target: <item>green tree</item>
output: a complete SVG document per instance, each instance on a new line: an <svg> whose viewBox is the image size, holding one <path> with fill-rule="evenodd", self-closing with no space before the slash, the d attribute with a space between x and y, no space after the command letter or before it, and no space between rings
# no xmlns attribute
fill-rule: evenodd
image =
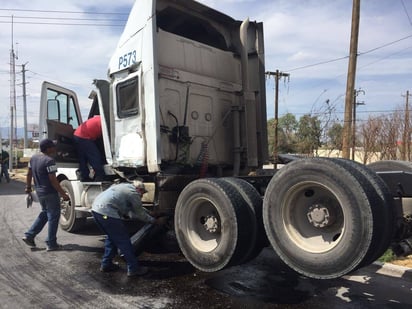
<svg viewBox="0 0 412 309"><path fill-rule="evenodd" d="M273 156L274 148L274 126L275 128L274 122L274 118L267 120L268 143L269 158Z"/></svg>
<svg viewBox="0 0 412 309"><path fill-rule="evenodd" d="M296 118L293 114L288 113L278 119L278 153L294 153L297 151L296 144L296 132L298 125ZM268 136L269 154L273 156L274 148L274 138L275 122L274 118L268 120L267 124Z"/></svg>
<svg viewBox="0 0 412 309"><path fill-rule="evenodd" d="M296 119L295 115L291 114L292 113L288 113L283 116L279 118L279 131L280 129L279 136L279 153L294 153L297 151L296 146L296 131L298 127L298 122Z"/></svg>
<svg viewBox="0 0 412 309"><path fill-rule="evenodd" d="M339 123L334 123L328 131L327 133L328 139L328 145L331 150L337 149L338 150L342 150L342 142L343 126Z"/></svg>
<svg viewBox="0 0 412 309"><path fill-rule="evenodd" d="M288 113L283 116L279 118L279 126L283 131L286 137L291 142L294 138L294 134L295 134L298 127L298 122L296 119L295 115L291 114L292 113Z"/></svg>
<svg viewBox="0 0 412 309"><path fill-rule="evenodd" d="M298 149L300 153L311 154L317 151L321 144L321 138L322 134L321 123L319 119L315 116L310 116L308 113L300 118L298 125L298 130L296 135L298 143Z"/></svg>

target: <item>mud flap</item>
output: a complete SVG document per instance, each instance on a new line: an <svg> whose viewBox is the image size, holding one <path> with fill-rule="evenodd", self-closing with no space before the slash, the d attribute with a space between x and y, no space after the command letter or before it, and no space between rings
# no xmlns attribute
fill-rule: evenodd
<svg viewBox="0 0 412 309"><path fill-rule="evenodd" d="M146 248L146 247L151 245L152 241L167 231L166 227L157 225L151 223L147 223L133 235L131 237L131 242L136 256L140 255Z"/></svg>

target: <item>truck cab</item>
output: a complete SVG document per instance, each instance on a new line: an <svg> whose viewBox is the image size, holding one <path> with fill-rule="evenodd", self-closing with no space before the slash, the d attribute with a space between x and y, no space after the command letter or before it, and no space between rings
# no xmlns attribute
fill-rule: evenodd
<svg viewBox="0 0 412 309"><path fill-rule="evenodd" d="M107 80L94 80L94 87L89 97L91 101L88 118L99 114L102 120L103 136L99 142L105 162L106 180L111 181L120 175L127 178L144 177L148 183L150 203L169 210L173 209L179 193L188 182L201 176L246 175L267 161L267 144L263 38L263 23L236 20L194 1L182 1L146 0L136 1L109 64ZM42 135L57 141L57 162L59 166L59 179L69 181L73 190L76 213L91 207L81 202L85 185L79 181L77 156L71 134L82 121L78 99L73 91L44 81L41 99L40 128ZM100 185L87 184L88 187L100 187Z"/></svg>
<svg viewBox="0 0 412 309"><path fill-rule="evenodd" d="M101 115L103 135L99 143L104 161L105 181L80 182L78 160L73 141L73 131L83 122L75 92L45 81L42 87L40 121L41 135L57 141L58 179L71 200L62 202L61 228L73 232L82 225L96 196L116 181L131 181L136 178L143 179L147 191L142 198L143 206L173 213L173 230L180 249L189 262L198 269L211 272L250 261L270 244L285 263L303 275L321 279L336 278L375 261L389 246L406 240L403 252L412 251L411 209L399 197L399 174L393 176L395 187L367 167L348 160L325 158L297 159L279 169L263 173L260 168L268 161L268 143L265 86L263 27L262 22L240 21L192 0L136 0L117 46L109 62L107 80L94 80L88 116Z"/></svg>

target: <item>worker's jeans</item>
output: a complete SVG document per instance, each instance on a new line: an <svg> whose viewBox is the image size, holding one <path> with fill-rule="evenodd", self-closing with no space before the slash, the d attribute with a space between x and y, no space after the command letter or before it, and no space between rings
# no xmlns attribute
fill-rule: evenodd
<svg viewBox="0 0 412 309"><path fill-rule="evenodd" d="M7 182L10 182L10 179L8 171L8 163L4 164L2 164L2 166L0 176L0 182L2 177L4 175Z"/></svg>
<svg viewBox="0 0 412 309"><path fill-rule="evenodd" d="M103 167L102 157L98 148L95 141L82 138L75 136L73 138L76 145L78 155L79 159L79 165L82 181L88 181L90 170L89 172L88 162L94 170L95 174L95 180L102 181L104 178L105 173Z"/></svg>
<svg viewBox="0 0 412 309"><path fill-rule="evenodd" d="M48 232L46 240L46 244L50 247L56 247L57 245L56 237L61 210L60 205L60 199L57 192L43 196L39 196L39 201L42 209L37 218L33 224L30 228L25 234L27 238L34 239L37 234L41 232L47 222L48 224Z"/></svg>
<svg viewBox="0 0 412 309"><path fill-rule="evenodd" d="M105 242L105 248L104 253L101 264L103 268L109 267L113 263L112 260L116 255L119 249L122 254L123 254L127 264L127 272L133 272L137 270L139 266L137 258L134 253L129 234L124 223L121 219L112 218L107 216L104 216L93 211L92 212L93 216L96 222L99 227L107 236Z"/></svg>

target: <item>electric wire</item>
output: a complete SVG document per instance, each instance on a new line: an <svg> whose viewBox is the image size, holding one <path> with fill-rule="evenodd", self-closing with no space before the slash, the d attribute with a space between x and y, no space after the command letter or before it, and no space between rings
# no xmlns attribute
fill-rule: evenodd
<svg viewBox="0 0 412 309"><path fill-rule="evenodd" d="M0 8L0 11L9 11L28 12L33 12L50 13L54 13L73 14L81 14L100 15L122 15L127 16L130 14L128 13L101 12L75 11L55 10L44 10L26 9L22 9L4 8Z"/></svg>
<svg viewBox="0 0 412 309"><path fill-rule="evenodd" d="M286 72L290 72L309 68L330 63L343 60L349 58L349 56L345 56L341 57L324 61L312 64L302 66L287 70L283 70ZM367 50L368 51L358 53L358 56L362 56L371 53L375 51L392 45L400 42L404 40L408 39L412 37L412 33L411 35L406 36L391 42L383 44L377 47Z"/></svg>
<svg viewBox="0 0 412 309"><path fill-rule="evenodd" d="M412 21L407 9L405 5L404 0L401 0L402 5L405 12L408 18L410 24L412 27Z"/></svg>
<svg viewBox="0 0 412 309"><path fill-rule="evenodd" d="M124 24L109 24L81 23L62 23L42 22L24 22L14 21L13 24L21 24L40 25L52 25L71 26L94 26L94 27L98 26L117 27L124 27ZM10 24L13 22L9 21L0 21L0 24Z"/></svg>

